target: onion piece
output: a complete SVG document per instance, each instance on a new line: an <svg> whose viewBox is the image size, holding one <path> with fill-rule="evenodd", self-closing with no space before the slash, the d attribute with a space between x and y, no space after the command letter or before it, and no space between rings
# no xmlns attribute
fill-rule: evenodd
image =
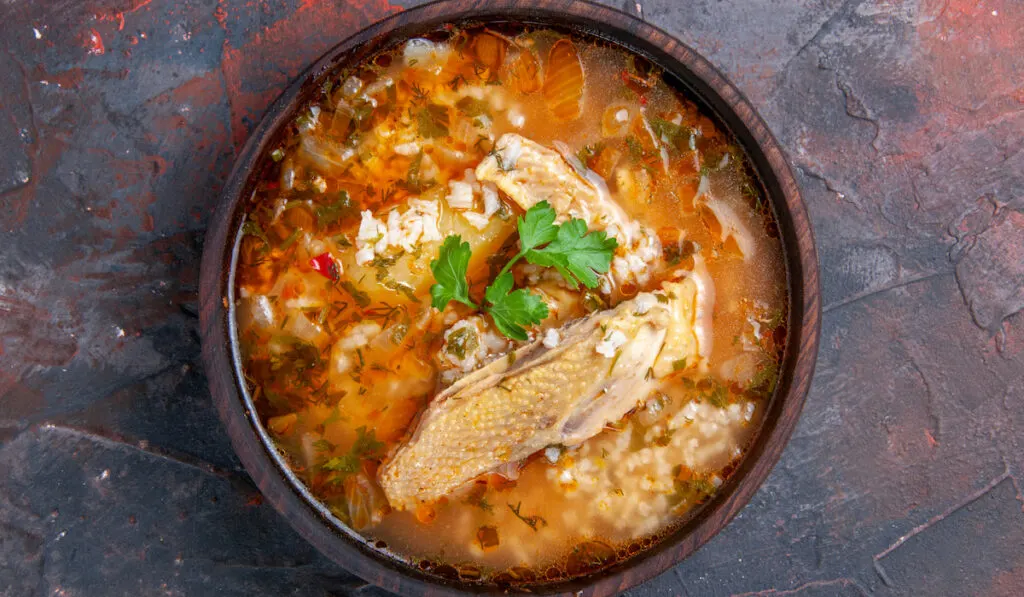
<svg viewBox="0 0 1024 597"><path fill-rule="evenodd" d="M299 145L299 152L314 165L323 171L329 171L333 169L342 169L355 158L356 152L352 149L340 144L324 139L303 135Z"/></svg>

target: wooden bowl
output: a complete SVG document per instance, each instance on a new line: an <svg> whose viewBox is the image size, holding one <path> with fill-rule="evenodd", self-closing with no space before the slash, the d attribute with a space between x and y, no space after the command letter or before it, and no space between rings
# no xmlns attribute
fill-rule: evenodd
<svg viewBox="0 0 1024 597"><path fill-rule="evenodd" d="M366 544L319 503L286 465L260 421L243 382L234 317L234 277L246 201L252 194L264 158L294 114L328 75L340 67L356 63L397 42L436 29L446 23L515 22L551 27L612 42L643 56L664 69L666 79L716 117L745 150L773 208L784 246L789 294L788 335L778 386L766 409L762 426L741 463L722 489L679 528L646 551L586 577L529 587L532 593L595 596L612 595L647 580L683 560L711 538L748 502L776 463L798 419L814 369L820 325L818 263L809 219L796 182L779 145L742 94L699 54L662 31L621 12L583 2L564 0L491 0L484 2L445 0L394 15L346 39L311 66L271 106L245 146L229 178L206 235L200 282L202 354L213 397L239 457L263 494L304 537L337 563L364 579L401 595L446 595L506 592L494 585L476 585L436 577L391 558Z"/></svg>

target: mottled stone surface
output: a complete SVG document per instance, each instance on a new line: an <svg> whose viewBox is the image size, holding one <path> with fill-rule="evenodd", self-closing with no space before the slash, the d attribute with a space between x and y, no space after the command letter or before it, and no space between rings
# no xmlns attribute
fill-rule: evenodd
<svg viewBox="0 0 1024 597"><path fill-rule="evenodd" d="M1016 0L805 0L642 0L643 16L704 53L747 94L790 154L813 218L822 265L825 312L819 366L801 424L775 472L737 520L687 562L629 593L638 597L669 595L975 595L1024 595L1024 515L1020 484L1024 469L1024 56L1024 4ZM317 2L313 0L90 0L83 2L0 1L0 208L0 596L296 595L318 596L380 593L324 559L265 505L237 461L213 410L199 361L196 312L197 277L204 225L237 151L269 101L308 63L344 36L402 6L379 0ZM635 14L636 1L611 3Z"/></svg>

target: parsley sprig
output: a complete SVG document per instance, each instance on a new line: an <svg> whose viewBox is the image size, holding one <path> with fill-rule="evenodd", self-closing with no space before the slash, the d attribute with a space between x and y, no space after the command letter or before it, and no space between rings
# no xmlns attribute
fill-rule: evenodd
<svg viewBox="0 0 1024 597"><path fill-rule="evenodd" d="M475 309L481 309L490 314L499 332L512 339L523 341L527 339L525 326L537 324L548 316L548 308L540 296L525 289L514 289L515 280L510 270L521 259L538 266L555 268L574 289L582 285L591 289L598 285L598 275L608 271L617 242L602 231L589 231L584 220L573 219L561 225L555 224L556 213L548 202L542 201L531 207L517 222L521 249L502 269L486 289L482 306L473 302L469 295L469 285L466 275L471 253L471 247L457 235L448 236L443 242L437 259L430 263L436 282L431 288L432 303L435 308L442 309L453 300Z"/></svg>

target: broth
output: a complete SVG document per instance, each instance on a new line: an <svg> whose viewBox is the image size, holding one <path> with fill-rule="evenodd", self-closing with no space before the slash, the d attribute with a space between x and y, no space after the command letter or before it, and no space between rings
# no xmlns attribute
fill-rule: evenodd
<svg viewBox="0 0 1024 597"><path fill-rule="evenodd" d="M245 375L257 412L294 471L340 520L387 553L439 575L506 584L556 580L583 574L627 557L673 529L720 488L743 455L776 383L786 324L785 268L775 223L739 147L688 99L665 84L658 69L619 48L544 29L505 30L448 28L430 39L413 39L352 70L331 77L268 156L243 229L237 278L237 321ZM628 306L641 323L653 304L677 301L673 291L689 281L696 298L685 331L697 341L683 359L659 360L629 387L643 388L625 413L582 441L548 445L521 459L504 461L431 499L403 495L384 481L401 464L397 455L429 436L425 421L447 401L478 400L458 382L508 362L507 380L518 357L521 370L540 371L540 361L578 341L584 322L604 317L593 359L609 359L609 380L631 375L613 372L627 340L605 331L608 314ZM581 217L587 234L615 246L592 288L529 256L505 267L520 251L525 208L547 179L561 183L537 209L554 206L559 227ZM526 341L496 323L497 306L487 298L502 269L548 308L540 322L521 321ZM431 288L442 283L432 264L441 261L450 235L469 245L463 279L469 300L433 307ZM557 209L570 187L582 193L568 211ZM545 168L509 182L530 159Z"/></svg>

